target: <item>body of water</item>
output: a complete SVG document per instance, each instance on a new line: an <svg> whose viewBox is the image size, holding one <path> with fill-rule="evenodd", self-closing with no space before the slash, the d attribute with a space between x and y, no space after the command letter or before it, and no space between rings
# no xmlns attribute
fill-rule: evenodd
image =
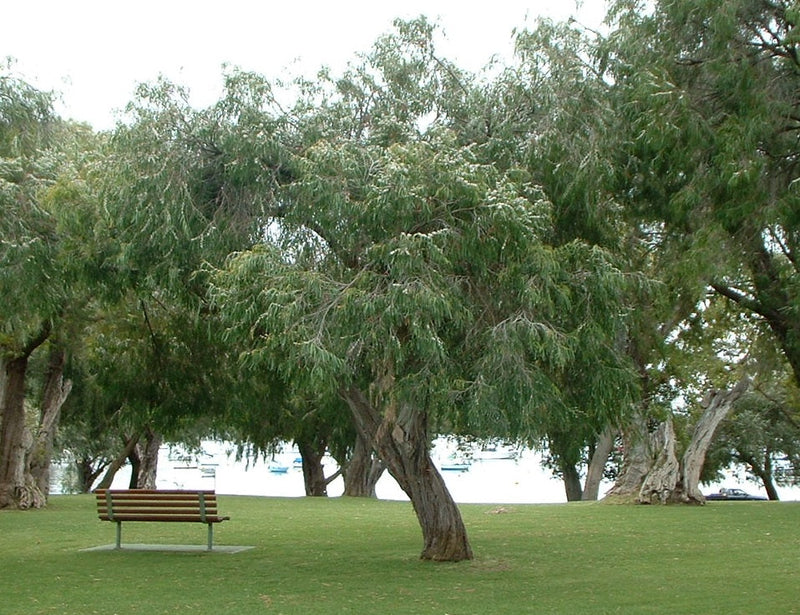
<svg viewBox="0 0 800 615"><path fill-rule="evenodd" d="M563 482L541 467L541 454L529 449L516 449L500 445L494 448L476 447L460 451L452 440L441 438L435 442L432 457L439 468L454 499L460 503L566 503ZM202 454L192 455L177 447L163 446L160 452L157 485L159 489L214 489L221 494L250 495L281 497L303 497L305 493L298 451L289 445L269 459L236 460L234 444L208 441L203 443ZM767 495L758 484L745 480L744 469L729 472L723 482L702 488L705 493L715 492L721 487L738 487L752 494ZM375 489L380 499L407 500L407 496L388 473L384 473ZM128 488L131 468L125 467L118 472L112 488ZM800 500L800 488L778 488L781 500ZM343 480L337 477L328 487L328 496L340 496L343 491ZM326 476L333 474L339 467L332 458L326 457L324 463ZM601 484L600 497L613 485L606 482ZM57 484L53 491L59 491Z"/></svg>

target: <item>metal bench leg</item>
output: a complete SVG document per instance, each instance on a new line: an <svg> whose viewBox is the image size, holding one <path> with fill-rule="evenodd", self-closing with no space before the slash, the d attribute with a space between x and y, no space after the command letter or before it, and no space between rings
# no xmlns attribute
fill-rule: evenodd
<svg viewBox="0 0 800 615"><path fill-rule="evenodd" d="M121 522L117 520L116 525L116 549L121 549Z"/></svg>
<svg viewBox="0 0 800 615"><path fill-rule="evenodd" d="M213 539L213 525L212 523L208 523L208 551L212 551Z"/></svg>

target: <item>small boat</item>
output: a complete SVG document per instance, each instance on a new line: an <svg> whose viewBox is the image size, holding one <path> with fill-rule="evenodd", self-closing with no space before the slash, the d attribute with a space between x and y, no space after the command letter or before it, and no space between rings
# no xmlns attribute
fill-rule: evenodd
<svg viewBox="0 0 800 615"><path fill-rule="evenodd" d="M468 471L470 467L470 463L466 461L458 460L448 461L441 464L441 470L446 471Z"/></svg>

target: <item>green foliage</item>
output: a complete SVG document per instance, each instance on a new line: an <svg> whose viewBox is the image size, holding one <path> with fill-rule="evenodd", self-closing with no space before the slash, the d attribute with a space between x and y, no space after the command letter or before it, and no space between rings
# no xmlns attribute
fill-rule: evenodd
<svg viewBox="0 0 800 615"><path fill-rule="evenodd" d="M0 74L0 258L0 293L4 298L0 313L0 346L4 355L15 355L43 331L53 332L61 344L70 343L72 335L79 331L89 297L96 289L102 275L101 241L97 234L97 202L93 178L98 166L101 139L83 126L66 123L54 116L50 107L52 95L37 91L9 72Z"/></svg>
<svg viewBox="0 0 800 615"><path fill-rule="evenodd" d="M741 0L723 3L688 0L658 3L652 14L633 14L620 6L619 27L607 40L605 61L619 112L628 128L622 141L621 192L630 208L644 223L651 222L661 249L672 244L681 248L688 258L679 260L684 276L712 284L716 290L746 310L764 318L797 375L800 363L792 317L798 310L796 250L798 230L796 212L798 208L795 184L797 143L796 86L800 75L790 16L794 3Z"/></svg>
<svg viewBox="0 0 800 615"><path fill-rule="evenodd" d="M247 343L244 361L277 372L300 391L324 391L331 396L351 381L369 385L374 395L407 400L442 424L460 431L533 438L542 433L549 414L560 415L577 404L591 405L596 422L625 408L633 395L632 378L616 342L623 329L628 294L635 284L605 249L555 229L553 206L520 163L503 170L486 158L486 143L465 142L443 114L426 130L418 123L434 104L441 112L464 101L429 92L430 102L417 101L408 109L400 96L408 72L442 77L442 63L414 38L411 52L400 44L391 52L382 40L367 65L349 74L349 86L314 99L324 101L312 121L310 105L297 105L303 117L277 123L296 126L298 141L309 145L292 151L288 166L293 170L277 196L280 204L272 223L277 242L234 255L215 277L215 304L230 325L230 335ZM376 73L382 76L375 107L368 116L354 112L349 119L351 130L333 131L352 109L352 98ZM388 140L382 122L387 113L404 130ZM399 38L429 32L416 22L398 30ZM591 377L580 376L591 363Z"/></svg>
<svg viewBox="0 0 800 615"><path fill-rule="evenodd" d="M797 390L785 382L777 381L765 385L762 389L753 391L738 401L729 420L721 426L720 433L714 447L712 469L736 463L746 467L751 478L761 482L770 482L781 486L796 485L800 477L800 409L797 404Z"/></svg>

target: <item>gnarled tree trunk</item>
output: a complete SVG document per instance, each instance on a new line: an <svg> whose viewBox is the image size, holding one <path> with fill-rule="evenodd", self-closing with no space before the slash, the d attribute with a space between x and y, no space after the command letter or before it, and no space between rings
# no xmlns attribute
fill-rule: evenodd
<svg viewBox="0 0 800 615"><path fill-rule="evenodd" d="M6 359L2 364L4 371L2 393L0 404L0 509L11 507L23 509L43 507L46 503L46 497L38 489L31 476L27 466L27 454L33 443L32 435L26 427L25 404L25 393L28 362L32 353L47 340L50 334L50 324L45 324L36 336L31 339L26 346L13 356Z"/></svg>
<svg viewBox="0 0 800 615"><path fill-rule="evenodd" d="M680 466L675 453L675 434L671 417L660 425L650 438L651 448L656 454L655 460L640 489L638 499L639 503L647 504L660 503L664 504L674 500L676 486L678 482Z"/></svg>
<svg viewBox="0 0 800 615"><path fill-rule="evenodd" d="M421 555L422 559L441 561L462 561L473 557L461 515L441 476L430 458L426 415L407 406L397 407L390 403L382 414L373 406L361 390L354 386L341 392L352 412L358 431L368 440L386 465L387 469L410 499L423 533L424 546Z"/></svg>
<svg viewBox="0 0 800 615"><path fill-rule="evenodd" d="M691 441L684 454L681 463L681 472L675 498L685 502L698 503L705 503L705 498L699 489L699 480L707 452L719 424L729 413L734 402L745 393L750 383L749 378L744 377L729 391L716 391L707 395L703 403L705 410L695 426Z"/></svg>
<svg viewBox="0 0 800 615"><path fill-rule="evenodd" d="M630 448L626 449L626 464L620 478L606 497L611 500L630 501L633 493L637 492L635 501L646 504L659 503L687 503L702 504L706 501L699 488L699 480L707 452L719 423L726 417L735 401L745 392L749 385L749 378L743 377L731 390L711 392L703 402L704 411L694 428L690 442L679 462L675 451L676 441L671 419L661 423L653 433L647 434L645 421L640 421L634 428L635 437L629 444Z"/></svg>
<svg viewBox="0 0 800 615"><path fill-rule="evenodd" d="M643 483L653 464L653 458L651 450L651 439L648 429L647 419L639 413L622 431L623 453L622 469L613 486L603 499L607 501L625 503L635 503Z"/></svg>
<svg viewBox="0 0 800 615"><path fill-rule="evenodd" d="M0 425L0 508L19 507L24 487L24 470L25 454L27 450L24 407L25 391L25 380L28 362L28 355L7 360L5 364L5 380L2 421Z"/></svg>
<svg viewBox="0 0 800 615"><path fill-rule="evenodd" d="M373 454L372 448L362 435L358 432L352 454L343 471L344 487L343 495L351 497L376 497L376 486L385 469L383 462Z"/></svg>
<svg viewBox="0 0 800 615"><path fill-rule="evenodd" d="M136 478L135 488L142 489L156 489L159 451L163 439L160 433L153 431L149 426L143 434L145 442L143 447L140 438L135 447L138 453L139 462L139 466Z"/></svg>
<svg viewBox="0 0 800 615"><path fill-rule="evenodd" d="M62 407L72 389L72 383L68 380L64 380L63 376L66 354L63 349L55 346L51 348L42 399L39 426L31 449L28 455L28 465L30 474L35 485L39 492L43 494L46 500L50 487L50 472L54 440Z"/></svg>
<svg viewBox="0 0 800 615"><path fill-rule="evenodd" d="M302 466L306 496L317 497L327 497L327 486L329 482L326 478L322 461L327 447L324 442L315 444L308 441L303 440L301 441L296 441L302 460Z"/></svg>

